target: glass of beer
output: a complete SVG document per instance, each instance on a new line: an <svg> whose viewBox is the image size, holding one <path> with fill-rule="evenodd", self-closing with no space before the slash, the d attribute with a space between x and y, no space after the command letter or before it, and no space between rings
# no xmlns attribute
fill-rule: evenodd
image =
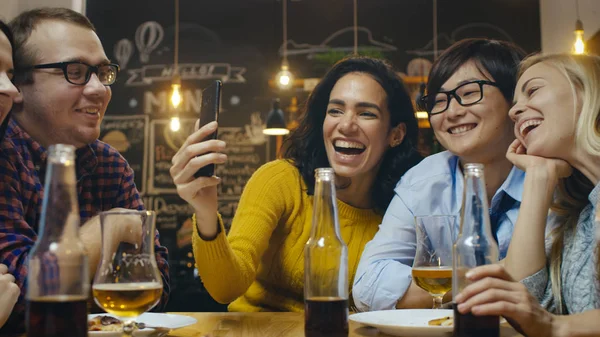
<svg viewBox="0 0 600 337"><path fill-rule="evenodd" d="M414 282L421 288L427 291L433 298L433 309L441 308L443 297L452 287L452 248L455 238L455 226L457 222L457 216L449 215L431 215L429 216L419 216L415 217L416 227L416 252L412 268L412 277Z"/></svg>
<svg viewBox="0 0 600 337"><path fill-rule="evenodd" d="M157 304L161 298L163 286L160 274L157 267L154 250L155 224L155 213L151 211L124 210L103 212L100 215L102 234L102 254L100 263L95 275L92 288L94 300L103 310L120 318L123 322L123 336L131 336L135 324L134 320L141 314L149 310Z"/></svg>

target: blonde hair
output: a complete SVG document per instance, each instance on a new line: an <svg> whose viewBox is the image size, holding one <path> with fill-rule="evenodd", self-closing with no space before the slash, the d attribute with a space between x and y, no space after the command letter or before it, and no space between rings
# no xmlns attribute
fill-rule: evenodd
<svg viewBox="0 0 600 337"><path fill-rule="evenodd" d="M518 77L534 64L543 63L553 67L562 73L568 80L572 89L575 106L574 114L580 108L580 114L575 126L575 143L576 147L591 155L600 156L600 57L589 55L551 54L547 55L534 55L524 60L521 64ZM575 170L571 176L560 181L551 210L557 217L559 224L551 233L552 243L550 258L550 274L552 285L552 291L558 313L563 314L563 305L561 276L562 254L565 243L564 238L566 231L576 228L579 218L579 214L588 203L588 195L594 187L591 181L584 176L580 171ZM600 259L596 259L596 270L600 271ZM595 253L600 257L598 246ZM595 276L600 279L600 275Z"/></svg>

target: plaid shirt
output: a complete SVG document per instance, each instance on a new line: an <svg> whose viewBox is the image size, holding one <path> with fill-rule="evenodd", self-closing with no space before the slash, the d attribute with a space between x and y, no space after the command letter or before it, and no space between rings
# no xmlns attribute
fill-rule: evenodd
<svg viewBox="0 0 600 337"><path fill-rule="evenodd" d="M21 295L5 327L0 329L0 333L23 329L24 318L27 271L26 265L28 253L36 241L43 197L46 158L49 153L19 126L14 119L10 119L5 137L0 144L0 263L6 264L10 273L15 276L16 282L21 289ZM114 148L96 139L92 144L76 150L76 171L81 225L100 212L109 210L116 207L143 210L144 206L134 183L133 171L126 161ZM160 246L158 231L155 236L156 260L161 273L164 286L161 301L155 310L163 309L169 297L169 273L167 248Z"/></svg>

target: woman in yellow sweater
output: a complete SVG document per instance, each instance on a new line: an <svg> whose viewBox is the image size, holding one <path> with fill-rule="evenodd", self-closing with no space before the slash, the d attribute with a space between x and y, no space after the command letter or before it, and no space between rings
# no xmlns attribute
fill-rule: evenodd
<svg viewBox="0 0 600 337"><path fill-rule="evenodd" d="M353 279L364 246L375 234L393 194L393 189L400 176L419 161L420 157L414 149L417 139L418 129L410 97L400 79L386 62L374 58L354 57L337 62L319 83L310 96L298 127L287 140L286 159L273 161L264 165L255 172L245 187L227 237L217 213L217 192L218 176L194 178L194 172L205 165L226 163L227 157L223 153L226 144L219 140L200 141L217 128L215 121L203 127L190 136L174 157L171 173L180 196L194 207L196 223L193 235L193 249L198 270L205 286L213 298L222 303L232 302L229 306L229 311L303 311L303 297L304 275L304 246L310 235L314 184L314 169L321 167L333 167L336 173L339 217L342 237L348 246L349 280Z"/></svg>

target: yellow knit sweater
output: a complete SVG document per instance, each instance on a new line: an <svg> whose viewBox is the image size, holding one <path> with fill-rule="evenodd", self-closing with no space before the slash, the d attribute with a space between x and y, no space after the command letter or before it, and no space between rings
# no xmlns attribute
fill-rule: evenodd
<svg viewBox="0 0 600 337"><path fill-rule="evenodd" d="M289 161L277 160L264 165L255 172L245 187L227 238L224 229L213 241L205 241L199 237L196 226L193 226L193 250L198 270L206 288L214 299L222 303L230 303L228 311L303 311L304 261L304 246L310 235L312 223L313 197L306 194L306 187L297 169ZM338 200L338 211L342 237L348 246L348 283L352 284L358 263L365 244L374 237L382 218L372 210L352 207Z"/></svg>

